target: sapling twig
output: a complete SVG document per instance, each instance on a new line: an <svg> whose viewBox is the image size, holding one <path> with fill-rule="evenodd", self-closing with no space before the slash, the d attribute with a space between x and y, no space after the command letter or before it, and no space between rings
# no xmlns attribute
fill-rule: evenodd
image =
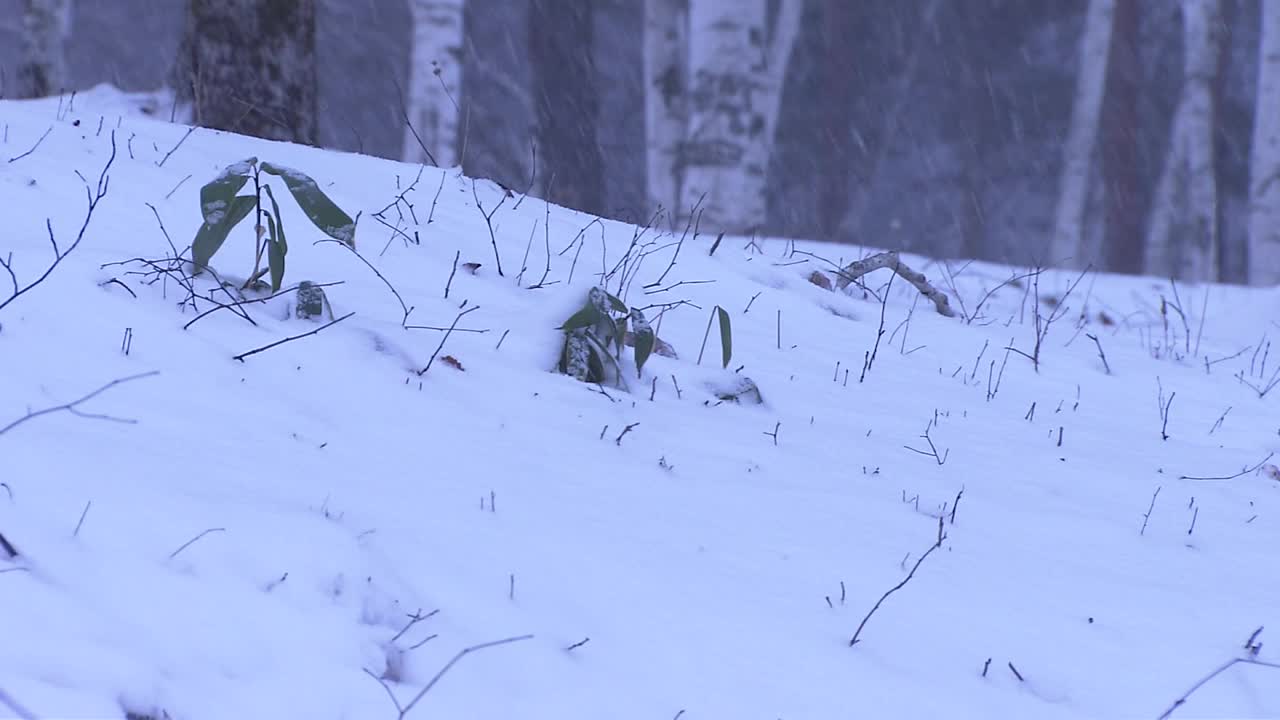
<svg viewBox="0 0 1280 720"><path fill-rule="evenodd" d="M939 516L936 542L928 548L920 557L907 575L897 584L884 593L867 614L860 623L850 641L849 646L854 646L859 640L861 633L869 620L888 597L906 585L914 576L916 572L927 557L935 550L941 547L943 541L946 537L943 526L943 518Z"/></svg>
<svg viewBox="0 0 1280 720"><path fill-rule="evenodd" d="M398 712L397 720L403 720L414 707L426 696L446 673L460 660L471 653L486 649L531 639L535 636L528 634L480 644L467 647L455 654L407 704L402 706L386 682L367 669L363 671L380 684L386 692Z"/></svg>
<svg viewBox="0 0 1280 720"><path fill-rule="evenodd" d="M26 422L42 416L64 411L81 418L103 420L128 424L136 423L135 420L114 417L107 415L81 412L80 406L114 387L133 381L158 375L159 371L151 371L116 379L77 399L70 402L36 411L29 411L23 416L0 428L0 436Z"/></svg>
<svg viewBox="0 0 1280 720"><path fill-rule="evenodd" d="M1251 665L1269 669L1280 669L1280 663L1264 661L1257 658L1261 645L1255 641L1263 628L1258 628L1251 636L1244 647L1245 654L1231 659L1223 663L1200 679L1178 698L1159 716L1158 720L1168 720L1178 708L1185 704L1191 695L1216 677L1237 664Z"/></svg>
<svg viewBox="0 0 1280 720"><path fill-rule="evenodd" d="M475 201L477 208L484 218L488 229L494 254L497 271L500 277L504 276L501 263L501 259L496 240L496 236L492 221L493 217L505 202L507 196L504 192L498 202L491 211L486 212L479 198L476 188L476 182L473 178L472 185L473 197Z"/></svg>
<svg viewBox="0 0 1280 720"><path fill-rule="evenodd" d="M466 315L479 309L481 307L477 305L461 311L456 316L448 330L445 331L440 343L429 359L428 364L416 373L420 376L424 375L430 368L435 359L443 348L449 337L456 329L457 323Z"/></svg>
<svg viewBox="0 0 1280 720"><path fill-rule="evenodd" d="M354 311L335 319L306 333L290 336L261 347L246 352L233 357L236 361L244 362L244 359L251 356L265 351L286 343L314 335L328 328L349 318L355 314Z"/></svg>

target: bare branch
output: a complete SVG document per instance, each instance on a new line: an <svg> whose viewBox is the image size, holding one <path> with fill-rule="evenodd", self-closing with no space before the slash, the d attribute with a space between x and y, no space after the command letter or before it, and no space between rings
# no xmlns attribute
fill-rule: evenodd
<svg viewBox="0 0 1280 720"><path fill-rule="evenodd" d="M131 424L136 422L135 420L116 418L107 415L83 413L78 409L80 405L100 395L113 387L136 380L157 375L159 371L152 371L121 378L114 380L71 402L28 413L0 429L0 435L7 433L23 423L42 416L64 411L85 419L98 419Z"/></svg>

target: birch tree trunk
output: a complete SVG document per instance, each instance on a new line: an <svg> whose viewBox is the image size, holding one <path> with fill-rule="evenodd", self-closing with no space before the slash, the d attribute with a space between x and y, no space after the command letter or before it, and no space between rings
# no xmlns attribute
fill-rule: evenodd
<svg viewBox="0 0 1280 720"><path fill-rule="evenodd" d="M58 94L68 89L64 44L70 30L70 0L24 0L22 22L22 57L17 72L17 97L22 98L35 98Z"/></svg>
<svg viewBox="0 0 1280 720"><path fill-rule="evenodd" d="M1259 73L1257 83L1256 107L1250 163L1250 187L1251 197L1248 234L1248 282L1253 285L1280 286L1280 0L1261 0L1260 47Z"/></svg>
<svg viewBox="0 0 1280 720"><path fill-rule="evenodd" d="M772 32L768 32L766 0L731 2L720 0L690 0L690 75L692 79L688 133L681 153L685 173L681 190L680 214L687 221L701 198L702 218L708 228L746 235L763 226L766 214L766 179L786 67L798 31L802 6L801 0L780 0Z"/></svg>
<svg viewBox="0 0 1280 720"><path fill-rule="evenodd" d="M597 215L604 214L604 172L596 132L599 115L599 101L593 62L593 0L533 0L529 7L529 50L533 68L533 97L537 122L539 174L550 200L567 207Z"/></svg>
<svg viewBox="0 0 1280 720"><path fill-rule="evenodd" d="M1166 163L1158 185L1147 242L1147 272L1194 282L1215 281L1218 277L1217 181L1214 158L1214 112L1213 89L1219 65L1220 0L1184 0L1182 6L1184 38L1184 82L1174 120Z"/></svg>
<svg viewBox="0 0 1280 720"><path fill-rule="evenodd" d="M688 46L688 0L645 0L645 19L643 49L646 137L646 190L648 206L652 213L662 207L668 224L673 224L679 212L681 178L680 151L687 129Z"/></svg>
<svg viewBox="0 0 1280 720"><path fill-rule="evenodd" d="M1081 268L1098 259L1085 256L1085 212L1089 195L1089 180L1093 175L1102 106L1104 98L1116 0L1090 0L1087 11L1070 126L1065 145L1054 231L1050 248L1049 263Z"/></svg>
<svg viewBox="0 0 1280 720"><path fill-rule="evenodd" d="M459 102L461 98L464 0L409 0L413 29L406 106L412 128L407 124L404 131L402 160L414 163L430 162L441 167L452 167L458 164L459 121Z"/></svg>
<svg viewBox="0 0 1280 720"><path fill-rule="evenodd" d="M316 0L188 0L188 57L179 61L180 69L186 60L193 94L194 117L198 125L270 139L310 144L317 142L317 79L315 54Z"/></svg>

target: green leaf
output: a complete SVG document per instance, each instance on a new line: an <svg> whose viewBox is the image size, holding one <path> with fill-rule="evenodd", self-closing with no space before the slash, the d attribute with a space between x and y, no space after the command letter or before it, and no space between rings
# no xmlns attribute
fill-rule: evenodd
<svg viewBox="0 0 1280 720"><path fill-rule="evenodd" d="M655 345L656 337L652 329L647 329L636 332L634 337L635 351L635 361L637 368L637 373L638 377L642 376L642 370L643 366L650 356Z"/></svg>
<svg viewBox="0 0 1280 720"><path fill-rule="evenodd" d="M275 199L270 186L264 186L273 210L267 215L270 240L268 247L268 262L271 273L272 292L278 292L282 285L285 268L285 258L288 248L283 225L283 220L280 215L278 203Z"/></svg>
<svg viewBox="0 0 1280 720"><path fill-rule="evenodd" d="M281 246L278 240L278 227L275 219L270 212L265 212L268 231L267 246L268 265L271 277L271 292L276 292L280 289L284 271L284 253L280 251Z"/></svg>
<svg viewBox="0 0 1280 720"><path fill-rule="evenodd" d="M559 329L568 332L580 328L592 327L597 323L600 318L599 310L593 304L588 302L584 307L571 316Z"/></svg>
<svg viewBox="0 0 1280 720"><path fill-rule="evenodd" d="M628 313L628 309L625 303L617 297L610 293L606 293L610 304L614 312L624 314Z"/></svg>
<svg viewBox="0 0 1280 720"><path fill-rule="evenodd" d="M208 267L209 261L225 241L230 231L253 210L256 204L256 198L251 195L234 196L229 205L229 209L218 218L219 222L215 224L206 223L202 225L192 243L192 254L194 270L197 274Z"/></svg>
<svg viewBox="0 0 1280 720"><path fill-rule="evenodd" d="M726 310L719 306L716 307L719 319L719 325L722 348L722 357L723 367L727 368L732 358L732 341L730 317Z"/></svg>
<svg viewBox="0 0 1280 720"><path fill-rule="evenodd" d="M319 187L313 179L305 174L293 169L264 162L261 167L262 171L282 178L289 190L304 213L319 230L328 236L354 248L355 221L335 204Z"/></svg>
<svg viewBox="0 0 1280 720"><path fill-rule="evenodd" d="M200 193L201 212L205 223L212 226L220 225L237 193L252 175L257 158L249 158L226 168L212 181L202 187Z"/></svg>

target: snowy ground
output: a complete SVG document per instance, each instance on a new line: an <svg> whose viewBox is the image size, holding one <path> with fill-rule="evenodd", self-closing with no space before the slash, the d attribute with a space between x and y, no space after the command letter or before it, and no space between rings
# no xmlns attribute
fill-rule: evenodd
<svg viewBox="0 0 1280 720"><path fill-rule="evenodd" d="M447 171L414 167L172 125L136 115L137 103L102 88L69 104L0 102L0 204L6 217L0 248L24 286L52 262L45 218L65 251L84 219L86 195L117 145L109 186L79 247L40 285L0 310L0 429L30 412L71 402L116 378L158 372L111 388L74 410L44 414L0 433L0 531L19 555L0 561L0 713L40 717L397 717L388 689L405 705L461 648L520 635L532 638L469 654L450 669L406 717L533 718L1157 717L1200 678L1234 656L1276 662L1270 634L1280 631L1280 483L1267 465L1280 456L1280 291L1171 287L1165 281L1088 274L1067 298L1042 344L1040 373L1021 354L1035 347L1035 292L1029 279L998 288L972 322L946 318L883 270L865 279L886 300L819 289L806 276L860 249L773 241L686 239L650 231L639 240L650 252L625 298L633 306L687 300L664 315L658 333L681 357L653 357L640 380L626 360L630 391L594 388L553 373L562 323L627 251L635 229L556 208ZM223 310L195 322L184 290L129 259L172 256L152 205L179 251L199 227L198 189L227 165L251 155L309 172L359 222L358 249L412 309L407 324L446 327L468 308L441 354L422 376L443 332L403 329L401 302L357 256L319 239L289 198L281 198L292 241L286 285L324 281L340 324L236 362L232 356L321 326L289 317L288 297L246 307L256 324ZM1198 690L1173 717L1280 717L1280 669L1239 663ZM915 259L967 315L1017 269ZM696 363L710 311L719 304L733 318L733 363L722 371L714 329L701 368ZM252 232L240 227L213 261L224 277L244 279L252 264ZM764 406L719 404L712 392L739 368L760 385ZM860 621L936 541L941 514L945 540L867 622L855 647L848 644ZM1041 316L1050 315L1076 276L1040 276ZM412 246L371 216L405 193L385 221L422 242ZM1242 646L1259 625L1264 648L1255 658ZM503 277L476 196L493 220ZM872 368L860 377L883 316L883 332Z"/></svg>

